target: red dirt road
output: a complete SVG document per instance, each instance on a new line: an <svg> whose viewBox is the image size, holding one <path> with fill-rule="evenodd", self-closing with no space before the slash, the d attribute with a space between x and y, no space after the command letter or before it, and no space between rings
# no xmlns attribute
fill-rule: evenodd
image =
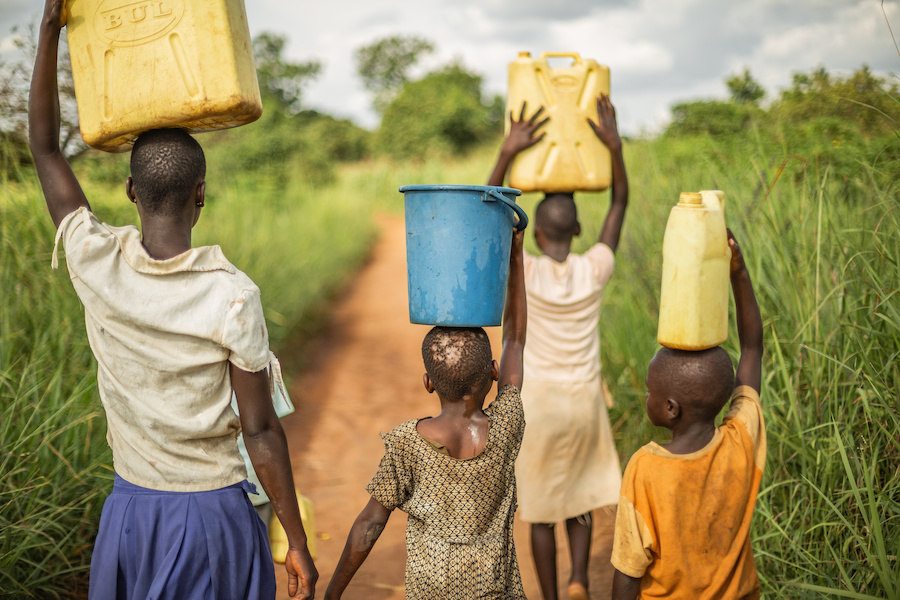
<svg viewBox="0 0 900 600"><path fill-rule="evenodd" d="M376 470L383 449L379 434L408 419L438 414L438 399L423 389L420 345L428 327L409 324L407 308L405 238L402 216L380 217L381 236L364 268L337 301L328 326L311 344L306 371L294 375L290 394L298 410L283 420L290 447L295 479L301 492L310 497L315 507L318 581L316 597L322 598L343 547L350 527L369 497L364 488ZM404 598L405 538L406 514L395 510L380 538L343 596L345 600L398 600ZM599 509L596 513L591 572L592 599L608 598L611 582L610 550L613 512ZM517 521L515 537L525 591L529 598L541 598L531 558L528 526ZM560 526L558 536L561 595L563 599L569 568L564 528ZM284 565L276 564L279 600L288 598ZM489 328L497 359L500 328Z"/></svg>

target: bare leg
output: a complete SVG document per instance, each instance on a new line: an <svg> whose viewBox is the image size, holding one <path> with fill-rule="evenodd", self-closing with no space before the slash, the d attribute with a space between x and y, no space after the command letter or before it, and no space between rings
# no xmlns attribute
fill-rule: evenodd
<svg viewBox="0 0 900 600"><path fill-rule="evenodd" d="M592 516L590 512L583 515L565 520L569 541L572 572L570 583L580 583L586 590L588 586L588 569L592 532Z"/></svg>
<svg viewBox="0 0 900 600"><path fill-rule="evenodd" d="M554 524L548 524L532 523L531 528L531 539L532 551L539 582L544 600L558 600L555 529Z"/></svg>

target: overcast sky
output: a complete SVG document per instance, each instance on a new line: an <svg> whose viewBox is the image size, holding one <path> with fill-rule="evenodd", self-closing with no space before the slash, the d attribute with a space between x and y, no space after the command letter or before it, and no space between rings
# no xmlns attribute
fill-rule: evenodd
<svg viewBox="0 0 900 600"><path fill-rule="evenodd" d="M305 105L336 115L350 118L371 129L378 121L371 109L371 97L362 87L352 62L355 48L393 34L416 35L430 40L438 50L423 67L433 67L456 59L484 77L486 93L506 94L507 64L521 51L573 51L611 67L611 95L617 107L621 130L633 134L656 129L667 120L671 104L685 100L728 97L724 79L747 68L772 96L791 82L792 73L824 66L831 72L847 74L865 63L882 76L900 75L900 59L887 23L900 37L900 0L802 0L354 0L330 1L246 0L251 34L267 31L288 35L287 57L300 60L315 58L324 64L323 74L305 90ZM0 0L0 53L10 48L10 26L39 18L41 0Z"/></svg>

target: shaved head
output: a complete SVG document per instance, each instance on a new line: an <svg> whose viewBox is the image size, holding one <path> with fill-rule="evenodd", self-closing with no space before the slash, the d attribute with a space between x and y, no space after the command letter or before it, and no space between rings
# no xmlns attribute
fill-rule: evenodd
<svg viewBox="0 0 900 600"><path fill-rule="evenodd" d="M711 349L699 351L688 351L672 349L664 347L654 356L652 362L655 373L665 385L671 397L678 401L683 410L693 412L698 418L714 420L733 392L734 384L734 369L730 358L725 350L718 346Z"/></svg>
<svg viewBox="0 0 900 600"><path fill-rule="evenodd" d="M535 225L540 228L548 240L555 242L569 240L577 233L578 229L577 211L573 195L569 193L557 193L547 195L538 205L535 212Z"/></svg>
<svg viewBox="0 0 900 600"><path fill-rule="evenodd" d="M490 342L484 330L479 328L434 327L424 338L422 346L422 355L426 371L440 397L446 400L457 400L485 385L491 379L492 357Z"/></svg>

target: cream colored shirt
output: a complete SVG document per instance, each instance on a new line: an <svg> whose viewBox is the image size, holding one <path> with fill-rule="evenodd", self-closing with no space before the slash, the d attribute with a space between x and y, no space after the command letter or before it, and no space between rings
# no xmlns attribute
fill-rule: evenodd
<svg viewBox="0 0 900 600"><path fill-rule="evenodd" d="M69 273L76 291L85 308L85 321L89 342L98 364L98 388L108 421L108 442L112 450L115 472L135 485L166 491L203 491L227 486L246 478L246 471L235 441L241 425L231 405L232 390L228 362L248 372L259 372L269 364L268 337L257 286L225 258L218 246L194 248L168 260L154 260L143 247L139 230L135 226L113 227L99 222L87 209L81 208L67 216L58 227L57 242L63 241Z"/></svg>
<svg viewBox="0 0 900 600"><path fill-rule="evenodd" d="M524 352L525 378L549 381L588 381L600 375L600 347L598 324L602 291L614 270L614 254L607 245L598 242L583 254L570 253L564 262L558 262L546 256L532 256L526 253L524 264L528 314L528 340Z"/></svg>

